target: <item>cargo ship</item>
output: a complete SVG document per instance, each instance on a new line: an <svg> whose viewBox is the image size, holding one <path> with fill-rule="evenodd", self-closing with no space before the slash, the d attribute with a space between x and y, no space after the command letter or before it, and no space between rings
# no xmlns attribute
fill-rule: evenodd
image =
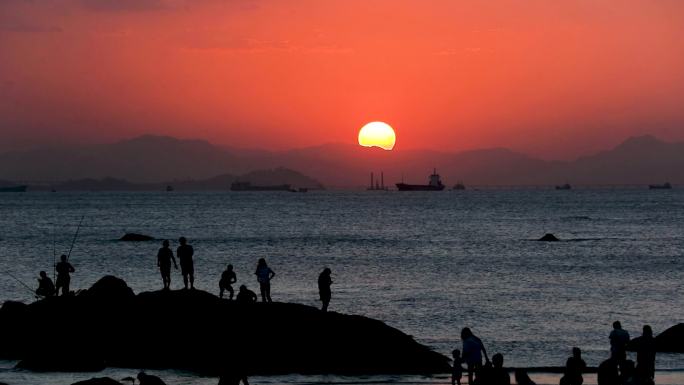
<svg viewBox="0 0 684 385"><path fill-rule="evenodd" d="M271 185L261 186L253 185L249 182L242 182L238 181L232 183L230 190L233 191L298 191L292 189L291 185L287 184L277 185Z"/></svg>
<svg viewBox="0 0 684 385"><path fill-rule="evenodd" d="M395 185L399 191L442 191L445 187L441 181L440 175L436 173L436 169L434 169L432 174L429 177L429 184L425 185L419 185L407 184L402 182Z"/></svg>

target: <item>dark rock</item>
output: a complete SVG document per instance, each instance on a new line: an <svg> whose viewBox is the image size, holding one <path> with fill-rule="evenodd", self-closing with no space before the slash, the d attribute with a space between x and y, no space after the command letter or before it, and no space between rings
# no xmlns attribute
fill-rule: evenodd
<svg viewBox="0 0 684 385"><path fill-rule="evenodd" d="M71 384L74 385L121 385L121 382L120 382L108 377L95 377L97 378L92 378L88 380L81 381Z"/></svg>
<svg viewBox="0 0 684 385"><path fill-rule="evenodd" d="M552 242L559 241L559 240L554 234L548 233L546 234L537 241L549 242Z"/></svg>
<svg viewBox="0 0 684 385"><path fill-rule="evenodd" d="M667 329L655 337L655 346L657 352L680 353L684 353L684 323L680 323ZM636 351L640 343L641 337L633 338L628 345L627 349L631 351Z"/></svg>
<svg viewBox="0 0 684 385"><path fill-rule="evenodd" d="M156 238L150 236L141 234L133 233L127 233L118 240L123 241L134 242L149 241L153 240Z"/></svg>
<svg viewBox="0 0 684 385"><path fill-rule="evenodd" d="M46 298L26 306L11 306L0 311L0 329L14 331L4 336L0 349L0 357L25 360L22 364L29 368L43 369L49 366L71 371L100 367L98 363L103 361L110 366L137 368L163 368L189 370L208 375L218 375L228 363L240 362L245 374L320 373L343 374L424 374L449 372L449 366L447 358L418 343L409 336L379 321L360 316L345 315L333 312L325 313L313 307L289 303L267 303L239 304L199 290L159 291L134 295L124 282L114 277L105 277L79 296ZM50 347L51 361L45 362L33 356L38 347ZM70 357L69 362L57 362L55 356Z"/></svg>

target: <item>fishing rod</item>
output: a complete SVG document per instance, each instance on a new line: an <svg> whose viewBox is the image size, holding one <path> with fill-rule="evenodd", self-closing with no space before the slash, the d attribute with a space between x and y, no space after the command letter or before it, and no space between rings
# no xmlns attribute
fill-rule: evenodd
<svg viewBox="0 0 684 385"><path fill-rule="evenodd" d="M8 271L4 271L5 275L6 274L15 280L28 290L37 298L39 297L35 294L35 290L31 287L26 284Z"/></svg>
<svg viewBox="0 0 684 385"><path fill-rule="evenodd" d="M79 233L80 228L84 218L84 216L82 216L81 220L80 220L73 238L72 241L71 246L67 255L67 261L69 260L76 240Z"/></svg>

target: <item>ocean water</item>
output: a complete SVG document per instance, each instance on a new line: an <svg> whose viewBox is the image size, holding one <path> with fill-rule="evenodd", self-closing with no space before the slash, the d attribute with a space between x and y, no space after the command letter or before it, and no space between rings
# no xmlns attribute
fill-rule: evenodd
<svg viewBox="0 0 684 385"><path fill-rule="evenodd" d="M72 289L87 288L105 273L123 278L137 292L159 289L161 282L155 261L160 241L133 243L116 241L127 231L171 239L174 250L179 236L186 236L195 249L196 288L217 293L219 275L227 263L233 263L240 283L256 290L255 261L263 256L277 274L271 288L274 300L319 306L316 279L324 266L333 269L333 297L330 310L380 319L444 354L460 347L459 330L468 325L484 342L489 353L502 352L507 366L562 366L574 345L582 348L586 362L593 367L608 356L608 336L613 320L620 320L632 336L639 336L643 324L650 324L656 333L684 320L684 190L657 190L505 190L414 192L205 193L51 193L0 194L0 294L0 300L32 300L31 292L8 274L35 288L38 270L52 271L53 245L57 255L67 252L80 218L84 219L70 259L77 271L72 277ZM50 383L43 375L12 370L6 361L0 371L0 381L15 383ZM659 354L656 367L666 370L663 381L684 368L684 355ZM364 382L340 377L282 377L261 380L274 383ZM215 379L205 379L174 371L160 372L170 383L215 383ZM446 378L383 378L379 382L444 383ZM70 378L88 378L89 374L47 376L56 383L67 383ZM534 241L549 231L563 240L552 244ZM172 287L182 287L181 276L174 269ZM551 374L547 382L558 382Z"/></svg>

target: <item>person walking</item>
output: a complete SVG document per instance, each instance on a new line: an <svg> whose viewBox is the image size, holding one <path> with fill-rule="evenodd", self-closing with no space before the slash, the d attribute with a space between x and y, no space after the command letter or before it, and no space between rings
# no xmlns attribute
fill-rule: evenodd
<svg viewBox="0 0 684 385"><path fill-rule="evenodd" d="M331 299L331 285L333 282L331 278L331 270L326 267L320 274L318 278L319 297L322 303L322 311L326 313Z"/></svg>
<svg viewBox="0 0 684 385"><path fill-rule="evenodd" d="M275 276L275 272L269 268L264 258L260 258L258 261L255 273L258 282L260 287L262 302L272 302L270 291L270 282L273 278Z"/></svg>
<svg viewBox="0 0 684 385"><path fill-rule="evenodd" d="M194 262L193 260L194 250L192 246L187 244L187 239L184 237L180 237L179 240L180 245L177 249L177 255L179 259L181 267L181 272L183 277L184 287L186 289L188 289L188 281L190 284L190 288L194 290Z"/></svg>

